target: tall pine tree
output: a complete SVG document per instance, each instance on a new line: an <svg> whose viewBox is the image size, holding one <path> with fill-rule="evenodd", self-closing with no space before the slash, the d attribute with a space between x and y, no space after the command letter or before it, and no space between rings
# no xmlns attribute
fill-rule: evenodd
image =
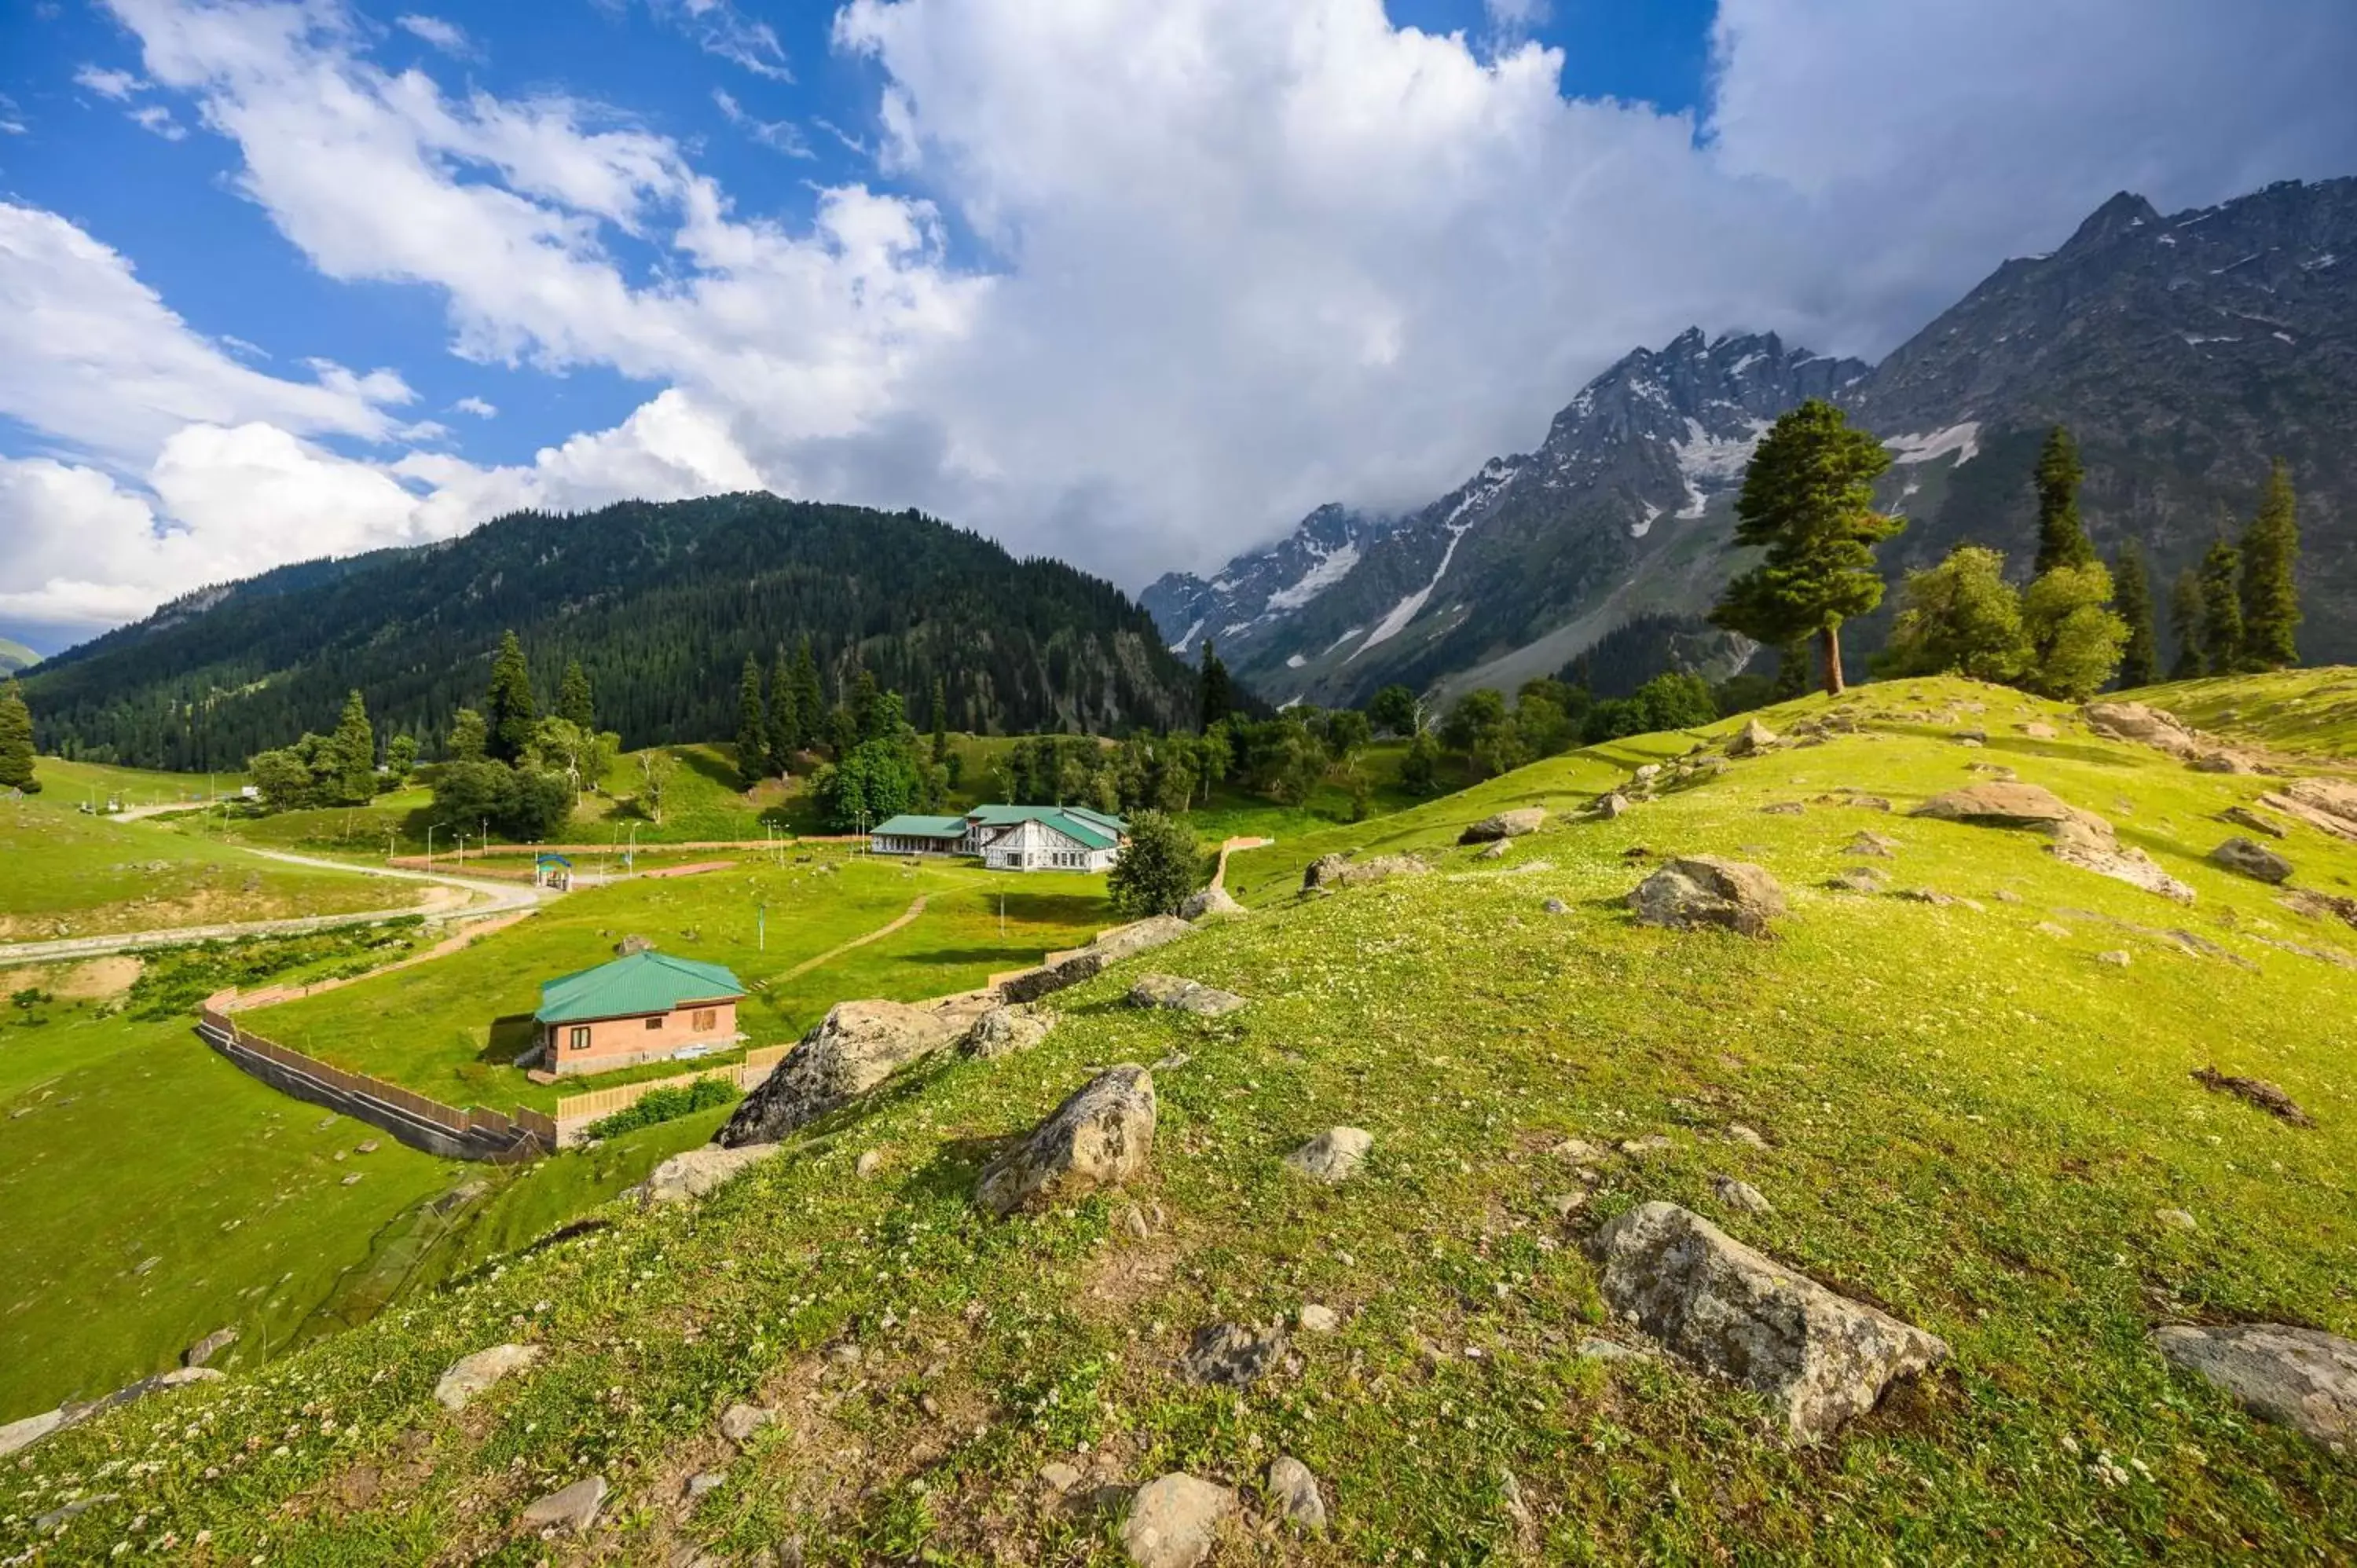
<svg viewBox="0 0 2357 1568"><path fill-rule="evenodd" d="M1218 657L1212 640L1206 639L1201 646L1200 723L1206 731L1234 712L1234 700L1232 678L1224 664Z"/></svg>
<svg viewBox="0 0 2357 1568"><path fill-rule="evenodd" d="M2124 689L2134 689L2155 683L2159 678L2159 660L2154 604L2148 575L2140 549L2131 541L2121 544L2114 572L2115 609L2127 625L2129 633L2118 673L2118 684Z"/></svg>
<svg viewBox="0 0 2357 1568"><path fill-rule="evenodd" d="M562 679L556 714L587 733L594 734L596 730L594 698L590 683L579 661L576 658L568 661Z"/></svg>
<svg viewBox="0 0 2357 1568"><path fill-rule="evenodd" d="M2085 474L2074 443L2066 428L2058 424L2051 429L2041 450L2033 477L2039 505L2039 544L2033 573L2040 576L2056 568L2093 565L2098 558L2081 520L2076 492Z"/></svg>
<svg viewBox="0 0 2357 1568"><path fill-rule="evenodd" d="M521 759L529 746L537 723L537 710L524 653L514 631L504 631L492 664L484 714L489 731L488 750L493 758L511 763Z"/></svg>
<svg viewBox="0 0 2357 1568"><path fill-rule="evenodd" d="M0 789L16 789L29 793L38 793L42 787L35 773L34 735L31 716L17 682L12 675L0 688Z"/></svg>
<svg viewBox="0 0 2357 1568"><path fill-rule="evenodd" d="M2223 536L2215 541L2201 561L2199 575L2201 607L2201 640L2204 673L2212 675L2230 674L2242 668L2244 630L2239 588L2240 552Z"/></svg>
<svg viewBox="0 0 2357 1568"><path fill-rule="evenodd" d="M1818 640L1827 693L1839 694L1845 688L1839 638L1841 623L1876 608L1883 596L1884 583L1874 566L1873 547L1902 528L1903 521L1873 510L1872 483L1890 464L1890 454L1869 433L1850 426L1843 411L1813 397L1779 418L1753 453L1737 504L1737 543L1767 550L1763 564L1732 582L1710 618L1717 625L1778 646L1813 634Z"/></svg>
<svg viewBox="0 0 2357 1568"><path fill-rule="evenodd" d="M361 691L350 691L337 727L328 743L328 751L337 804L362 804L374 795L375 740Z"/></svg>
<svg viewBox="0 0 2357 1568"><path fill-rule="evenodd" d="M946 763L949 755L948 725L947 721L948 704L945 682L936 675L931 693L931 760L937 765Z"/></svg>
<svg viewBox="0 0 2357 1568"><path fill-rule="evenodd" d="M790 771L800 731L793 672L782 643L776 648L769 688L769 746L771 771L782 777Z"/></svg>
<svg viewBox="0 0 2357 1568"><path fill-rule="evenodd" d="M798 643L793 673L795 742L796 749L810 749L821 740L829 715L810 637L805 633Z"/></svg>
<svg viewBox="0 0 2357 1568"><path fill-rule="evenodd" d="M2245 665L2276 670L2297 663L2296 630L2302 618L2295 578L2299 547L2294 492L2287 465L2279 458L2274 462L2258 510L2244 534L2241 545L2243 638L2242 651Z"/></svg>
<svg viewBox="0 0 2357 1568"><path fill-rule="evenodd" d="M740 675L739 713L736 741L737 768L745 787L749 789L766 777L770 746L768 719L763 699L762 678L759 660L749 652L745 659Z"/></svg>
<svg viewBox="0 0 2357 1568"><path fill-rule="evenodd" d="M2170 624L2178 652L2169 672L2172 682L2197 678L2203 672L2205 660L2202 639L2203 596L2200 575L2190 566L2180 571L2173 585L2170 605Z"/></svg>

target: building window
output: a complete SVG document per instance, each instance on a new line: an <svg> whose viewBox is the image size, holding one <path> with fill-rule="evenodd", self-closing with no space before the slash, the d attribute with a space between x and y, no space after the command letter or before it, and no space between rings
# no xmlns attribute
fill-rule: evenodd
<svg viewBox="0 0 2357 1568"><path fill-rule="evenodd" d="M716 1026L716 1009L700 1009L694 1012L692 1025L693 1028L697 1031L709 1031Z"/></svg>
<svg viewBox="0 0 2357 1568"><path fill-rule="evenodd" d="M590 1048L591 1030L588 1026L575 1026L570 1028L568 1037L568 1046L571 1050L581 1051Z"/></svg>
<svg viewBox="0 0 2357 1568"><path fill-rule="evenodd" d="M645 1028L651 1030L658 1030L662 1028L664 1021L662 1016L659 1015L646 1017L644 1024Z"/></svg>

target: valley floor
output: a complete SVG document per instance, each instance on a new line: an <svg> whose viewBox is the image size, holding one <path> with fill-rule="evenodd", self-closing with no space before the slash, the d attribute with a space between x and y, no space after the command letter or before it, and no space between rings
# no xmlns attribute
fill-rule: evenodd
<svg viewBox="0 0 2357 1568"><path fill-rule="evenodd" d="M1058 1026L1027 1055L926 1059L703 1201L646 1211L615 1203L505 1262L225 1383L157 1396L41 1443L0 1475L0 1550L21 1561L498 1562L818 1562L1116 1563L1126 1488L1178 1468L1238 1489L1247 1507L1218 1562L2339 1560L2357 1539L2357 1468L2164 1365L2147 1339L2159 1324L2265 1319L2357 1334L2357 1120L2345 1046L2357 929L2205 858L2269 780L2198 772L2008 692L1943 680L1862 688L1841 704L1862 731L1770 752L1607 822L1573 812L1694 736L1652 737L1553 760L1392 818L1234 856L1229 882L1254 909L1051 999ZM1804 1273L1943 1337L1954 1356L1823 1444L1794 1445L1761 1400L1675 1362L1605 1313L1583 1241L1611 1217L1652 1198L1680 1202ZM1161 1114L1146 1179L1032 1220L990 1220L971 1201L982 1163L1108 1062L1151 1067ZM2035 834L1909 817L1911 806L2003 768L2102 816L2196 896L2187 906L2063 863ZM1621 899L1659 857L1706 850L1765 866L1791 901L1770 941L1637 927ZM1178 1370L1190 1335L1209 1322L1293 1326L1287 1351L1248 1390L1200 1385ZM1307 900L1294 894L1311 855L1352 848L1420 853L1431 871ZM504 1340L538 1345L542 1359L453 1416L431 1396L455 1359ZM1174 972L1241 993L1245 1010L1211 1021L1121 1004L1146 970ZM2333 899L2357 884L2357 846L2294 822L2279 843L2299 887ZM1363 1173L1335 1188L1304 1182L1283 1156L1337 1123L1373 1133ZM1279 1454L1315 1472L1332 1522L1312 1537L1276 1523L1265 1479ZM596 1475L613 1493L586 1535L536 1531L520 1518L533 1498ZM2297 1127L2193 1080L2208 1065L2279 1083L2314 1119ZM1468 821L1528 802L1554 815L1495 860L1453 844ZM736 1442L715 1427L739 1401L778 1414ZM1750 1183L1773 1210L1728 1209L1718 1176ZM1884 872L1887 893L1825 886L1860 864ZM1763 715L1781 730L1824 711L1814 698ZM1590 1185L1563 1145L1605 1144ZM1888 840L1888 858L1849 854L1862 832Z"/></svg>

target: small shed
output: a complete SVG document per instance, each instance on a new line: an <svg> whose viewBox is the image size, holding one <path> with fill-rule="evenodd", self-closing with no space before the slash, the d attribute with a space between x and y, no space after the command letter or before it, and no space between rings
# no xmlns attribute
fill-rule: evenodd
<svg viewBox="0 0 2357 1568"><path fill-rule="evenodd" d="M542 1031L541 1062L559 1076L608 1070L674 1057L694 1056L733 1044L737 1038L736 1008L746 989L728 968L648 950L544 983L534 1019Z"/></svg>

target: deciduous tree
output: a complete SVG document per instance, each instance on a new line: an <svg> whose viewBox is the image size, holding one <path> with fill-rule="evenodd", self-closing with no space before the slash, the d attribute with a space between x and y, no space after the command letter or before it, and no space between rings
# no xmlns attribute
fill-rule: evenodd
<svg viewBox="0 0 2357 1568"><path fill-rule="evenodd" d="M1202 860L1192 833L1182 819L1157 810L1140 811L1130 822L1129 842L1107 876L1107 896L1117 912L1133 918L1174 914L1201 881Z"/></svg>
<svg viewBox="0 0 2357 1568"><path fill-rule="evenodd" d="M1985 546L1958 546L1937 566L1908 573L1900 588L1902 607L1876 668L1884 674L1900 676L1956 672L1982 681L2009 682L2019 676L2031 659L2031 646L2023 626L2020 596L2003 577L2004 555Z"/></svg>

